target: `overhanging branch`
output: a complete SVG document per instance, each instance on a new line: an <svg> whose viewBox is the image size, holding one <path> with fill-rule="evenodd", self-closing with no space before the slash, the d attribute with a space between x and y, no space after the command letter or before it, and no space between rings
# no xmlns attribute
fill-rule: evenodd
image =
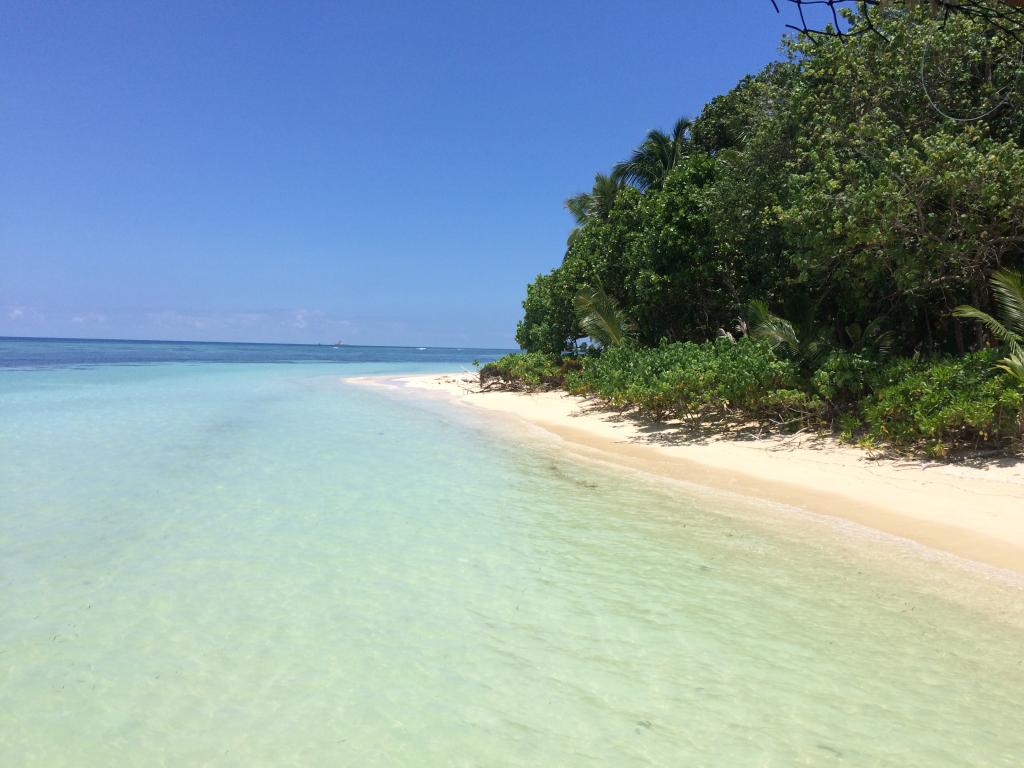
<svg viewBox="0 0 1024 768"><path fill-rule="evenodd" d="M873 20L874 13L891 7L927 7L937 16L946 19L955 14L960 14L980 20L995 32L1006 36L1024 46L1024 0L770 0L777 13L782 13L782 7L792 6L796 9L797 23L787 23L786 27L810 37L820 36L838 38L848 38L868 33L881 34ZM854 12L852 16L844 11Z"/></svg>

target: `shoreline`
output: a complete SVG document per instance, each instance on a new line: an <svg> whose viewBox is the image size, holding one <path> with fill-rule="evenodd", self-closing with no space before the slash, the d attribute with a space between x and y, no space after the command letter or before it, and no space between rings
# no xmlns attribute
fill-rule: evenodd
<svg viewBox="0 0 1024 768"><path fill-rule="evenodd" d="M530 425L562 440L567 449L651 475L778 503L857 524L974 562L1024 575L1024 461L1009 459L978 467L873 457L862 449L812 435L774 436L743 439L715 436L693 436L672 425L647 422L587 399L559 391L528 393L480 390L473 373L451 373L345 378L347 382L442 397L456 404Z"/></svg>

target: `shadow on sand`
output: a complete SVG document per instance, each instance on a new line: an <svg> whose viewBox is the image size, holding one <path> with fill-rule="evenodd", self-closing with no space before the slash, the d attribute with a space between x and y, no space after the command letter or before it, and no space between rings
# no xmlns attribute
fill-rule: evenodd
<svg viewBox="0 0 1024 768"><path fill-rule="evenodd" d="M784 452L800 449L823 450L861 450L865 461L887 460L899 465L911 465L923 468L956 465L979 469L1016 467L1024 464L1024 458L996 450L961 451L941 461L888 448L862 447L840 442L836 434L825 430L817 431L805 429L789 432L726 414L704 414L690 418L657 420L645 415L633 406L615 407L594 398L585 398L573 413L573 417L597 416L607 423L631 424L637 433L624 439L629 443L645 445L674 446L708 445L713 442L728 441L750 443L761 442L765 451Z"/></svg>

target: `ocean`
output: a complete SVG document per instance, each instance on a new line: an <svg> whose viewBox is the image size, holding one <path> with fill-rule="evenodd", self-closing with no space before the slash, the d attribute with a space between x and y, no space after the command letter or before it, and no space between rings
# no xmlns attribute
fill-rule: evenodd
<svg viewBox="0 0 1024 768"><path fill-rule="evenodd" d="M550 440L430 397L346 384L344 377L461 370L503 354L495 350L0 339L0 766L801 766L1019 766L1024 763L1024 634L1020 583L886 537L769 504L661 482L569 456Z"/></svg>

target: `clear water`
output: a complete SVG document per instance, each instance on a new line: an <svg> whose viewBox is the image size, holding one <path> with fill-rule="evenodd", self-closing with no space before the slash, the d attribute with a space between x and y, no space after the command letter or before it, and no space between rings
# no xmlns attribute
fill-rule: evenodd
<svg viewBox="0 0 1024 768"><path fill-rule="evenodd" d="M190 362L151 362L152 348L119 347L117 364L87 365L111 348L0 341L0 360L21 361L0 372L0 766L928 766L1018 766L1024 763L1024 633L1017 618L1022 593L1016 585L925 558L888 541L854 542L857 536L780 510L653 484L607 468L580 464L445 404L344 384L341 375L458 367L488 352L452 350L424 362L421 350L332 350L327 361L293 352L228 349L183 354Z"/></svg>

